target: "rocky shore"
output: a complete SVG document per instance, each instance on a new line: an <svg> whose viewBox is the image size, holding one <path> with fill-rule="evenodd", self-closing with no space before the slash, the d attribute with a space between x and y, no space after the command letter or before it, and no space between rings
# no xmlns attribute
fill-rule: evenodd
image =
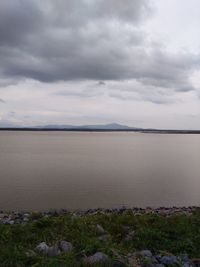
<svg viewBox="0 0 200 267"><path fill-rule="evenodd" d="M123 207L116 209L93 209L82 211L69 211L65 210L42 212L0 212L0 266L5 267L74 267L99 266L122 267L200 267L200 209L197 207L174 207L168 208L164 207L156 208L128 208Z"/></svg>
<svg viewBox="0 0 200 267"><path fill-rule="evenodd" d="M183 214L188 215L192 215L196 210L200 209L199 207L195 206L190 206L188 207L164 207L154 208L150 207L144 208L127 208L125 207L109 209L105 209L101 208L84 210L69 211L64 209L40 212L30 212L24 211L26 212L11 211L5 212L7 211L0 211L0 224L5 224L9 225L26 223L27 222L31 221L35 221L44 217L49 218L63 215L82 216L100 214L122 214L126 212L129 212L135 214L133 215L152 214L156 214L160 216L167 217L175 215Z"/></svg>

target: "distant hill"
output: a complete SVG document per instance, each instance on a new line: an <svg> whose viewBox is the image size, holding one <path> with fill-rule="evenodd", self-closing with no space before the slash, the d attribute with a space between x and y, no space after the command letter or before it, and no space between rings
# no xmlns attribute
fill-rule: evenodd
<svg viewBox="0 0 200 267"><path fill-rule="evenodd" d="M41 129L39 128L46 129L80 129L103 130L121 130L136 129L138 128L131 127L124 125L123 125L116 123L109 123L111 124L107 124L87 125L81 125L77 126L71 125L50 125L38 126L32 127L30 128L34 128Z"/></svg>
<svg viewBox="0 0 200 267"><path fill-rule="evenodd" d="M81 125L77 126L71 125L50 125L30 126L17 126L3 123L5 124L3 125L0 124L0 131L10 130L15 131L95 131L126 131L133 132L154 133L167 134L200 134L200 130L186 130L166 129L140 128L125 126L127 125L123 125L116 123L105 124L87 125Z"/></svg>

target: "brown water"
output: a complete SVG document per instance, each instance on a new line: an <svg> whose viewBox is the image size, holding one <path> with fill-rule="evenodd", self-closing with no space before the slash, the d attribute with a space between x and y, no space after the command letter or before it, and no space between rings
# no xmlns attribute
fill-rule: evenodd
<svg viewBox="0 0 200 267"><path fill-rule="evenodd" d="M200 135L183 135L153 134L122 132L99 133L73 132L0 132L0 209L19 210L43 210L67 208L72 209L83 209L101 207L118 207L124 205L131 207L136 206L177 206L200 205Z"/></svg>

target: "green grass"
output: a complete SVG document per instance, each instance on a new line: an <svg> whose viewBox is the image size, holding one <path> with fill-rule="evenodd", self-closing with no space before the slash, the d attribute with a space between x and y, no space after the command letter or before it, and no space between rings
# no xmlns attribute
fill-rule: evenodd
<svg viewBox="0 0 200 267"><path fill-rule="evenodd" d="M100 214L77 217L70 215L48 218L41 218L36 221L21 225L0 225L0 267L24 267L28 266L41 267L56 267L73 266L78 267L84 266L81 259L86 255L90 255L98 251L106 252L113 260L116 253L123 255L139 250L148 249L155 253L170 252L177 255L183 253L188 253L190 257L200 257L200 213L197 212L191 216L181 215L174 216L167 218L155 215L135 215L128 211L120 215L111 214L113 215ZM49 246L60 240L66 240L72 242L74 249L73 253L64 256L64 254L54 258L49 258L39 255L32 257L27 257L25 253L30 249L33 250L40 242L45 241ZM105 242L99 241L95 226L99 223L109 234L109 239ZM135 231L132 241L127 242L123 240L128 231Z"/></svg>

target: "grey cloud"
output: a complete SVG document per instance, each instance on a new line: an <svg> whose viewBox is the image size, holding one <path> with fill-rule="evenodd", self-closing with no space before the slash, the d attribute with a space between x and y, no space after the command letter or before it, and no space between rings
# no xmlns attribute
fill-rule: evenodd
<svg viewBox="0 0 200 267"><path fill-rule="evenodd" d="M42 1L36 0L31 1L19 0L14 1L8 0L2 0L0 4L0 84L7 84L28 78L46 82L55 82L61 80L80 80L84 79L100 81L130 79L135 79L146 85L151 85L155 87L161 87L172 88L178 91L186 91L194 89L189 80L189 73L198 66L197 59L192 55L179 54L173 55L148 43L144 34L140 29L140 25L152 12L149 0L100 0L96 1L90 0L46 0Z"/></svg>
<svg viewBox="0 0 200 267"><path fill-rule="evenodd" d="M169 96L168 96L164 94L160 94L156 93L152 94L152 93L153 90L148 93L144 94L140 92L136 93L138 94L127 93L122 91L123 92L112 92L108 95L111 97L119 99L125 101L130 101L134 100L138 101L149 102L155 104L171 104L175 102L175 100Z"/></svg>
<svg viewBox="0 0 200 267"><path fill-rule="evenodd" d="M107 84L103 81L99 81L98 84L99 86L103 86Z"/></svg>
<svg viewBox="0 0 200 267"><path fill-rule="evenodd" d="M10 0L2 0L0 3L0 46L8 45L13 46L20 42L20 44L23 40L23 36L27 35L37 29L40 25L42 18L42 14L39 7L35 1L17 0L14 1Z"/></svg>
<svg viewBox="0 0 200 267"><path fill-rule="evenodd" d="M5 101L4 100L0 98L0 103L5 103Z"/></svg>
<svg viewBox="0 0 200 267"><path fill-rule="evenodd" d="M94 90L94 88L85 88L87 89L76 90L78 89L74 90L75 89L67 90L63 90L57 91L57 92L53 94L59 96L74 97L78 97L83 98L94 97L99 96L104 94L104 90Z"/></svg>

